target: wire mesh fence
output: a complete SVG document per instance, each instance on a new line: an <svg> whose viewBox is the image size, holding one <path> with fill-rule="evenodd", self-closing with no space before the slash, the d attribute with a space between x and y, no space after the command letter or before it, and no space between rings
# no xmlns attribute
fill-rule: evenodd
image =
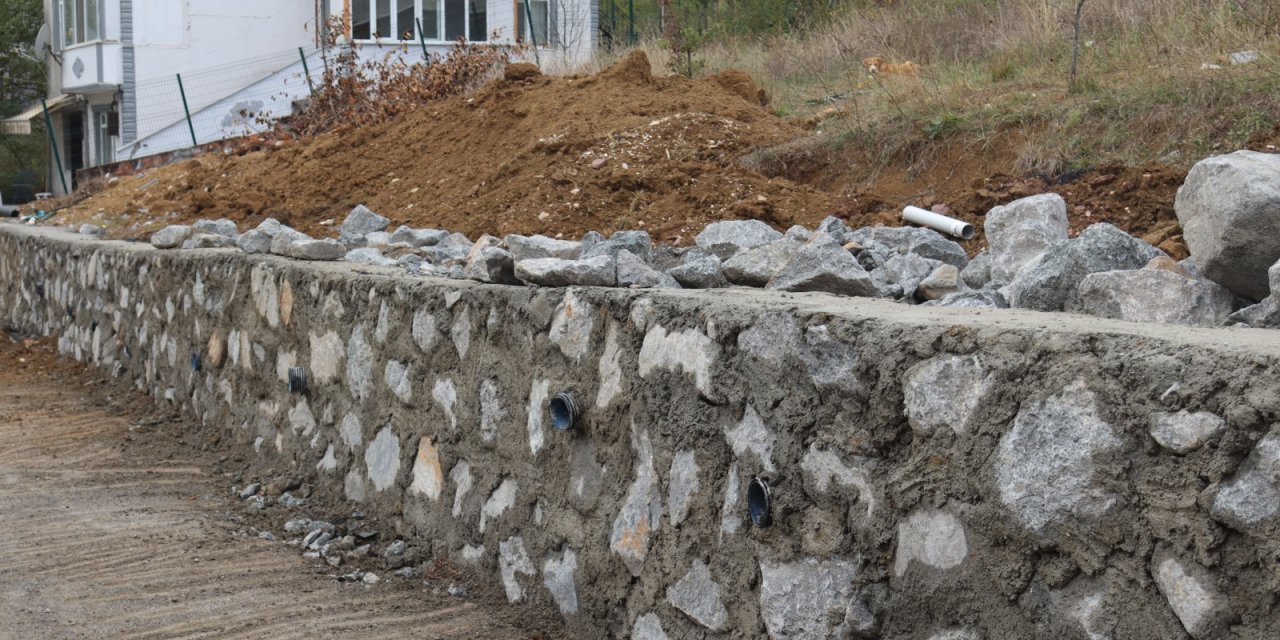
<svg viewBox="0 0 1280 640"><path fill-rule="evenodd" d="M314 48L288 50L185 73L151 79L136 85L133 140L125 140L118 157L139 157L255 133L269 128L270 121L291 112L293 102L310 94L311 83L320 81L323 65L320 50Z"/></svg>

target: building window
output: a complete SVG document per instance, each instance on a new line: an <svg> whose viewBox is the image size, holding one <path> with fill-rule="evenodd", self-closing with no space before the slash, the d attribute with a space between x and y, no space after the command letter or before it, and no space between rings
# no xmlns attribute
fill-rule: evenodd
<svg viewBox="0 0 1280 640"><path fill-rule="evenodd" d="M520 42L529 42L540 47L549 45L550 0L517 0L517 22ZM530 20L532 24L532 32L529 25Z"/></svg>
<svg viewBox="0 0 1280 640"><path fill-rule="evenodd" d="M59 14L61 19L62 47L100 40L101 36L100 0L57 0L60 5Z"/></svg>
<svg viewBox="0 0 1280 640"><path fill-rule="evenodd" d="M415 41L420 38L430 40L455 40L459 38L477 42L488 40L488 32L486 0L352 0L352 38L358 41L379 40L402 41Z"/></svg>

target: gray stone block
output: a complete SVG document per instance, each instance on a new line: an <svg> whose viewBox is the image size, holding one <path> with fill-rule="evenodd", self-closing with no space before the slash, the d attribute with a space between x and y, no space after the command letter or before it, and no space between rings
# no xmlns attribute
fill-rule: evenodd
<svg viewBox="0 0 1280 640"><path fill-rule="evenodd" d="M792 259L767 285L767 289L796 292L814 291L853 296L877 296L881 291L871 277L842 245L828 234L816 234L814 239L799 248Z"/></svg>
<svg viewBox="0 0 1280 640"><path fill-rule="evenodd" d="M551 238L542 235L524 236L512 234L503 238L513 259L517 261L530 259L551 258L570 260L578 259L582 251L582 243L577 241L570 241Z"/></svg>
<svg viewBox="0 0 1280 640"><path fill-rule="evenodd" d="M159 249L169 249L179 247L191 235L191 227L184 225L170 225L152 234L150 238L150 243L155 247Z"/></svg>
<svg viewBox="0 0 1280 640"><path fill-rule="evenodd" d="M286 255L293 258L305 260L330 261L340 259L346 255L347 249L342 243L332 239L317 240L308 238L297 240L289 243Z"/></svg>
<svg viewBox="0 0 1280 640"><path fill-rule="evenodd" d="M208 220L202 219L195 222L192 226L193 232L201 232L214 234L226 237L234 240L238 235L238 230L235 222L225 218L216 220Z"/></svg>
<svg viewBox="0 0 1280 640"><path fill-rule="evenodd" d="M1233 297L1227 289L1207 280L1195 280L1164 269L1142 269L1127 271L1108 271L1089 274L1080 282L1078 310L1091 315L1134 321L1200 326L1220 326L1232 312Z"/></svg>
<svg viewBox="0 0 1280 640"><path fill-rule="evenodd" d="M725 279L734 284L745 286L764 287L784 267L789 263L799 249L801 245L788 238L784 238L766 244L739 251L723 263L722 269Z"/></svg>
<svg viewBox="0 0 1280 640"><path fill-rule="evenodd" d="M1028 197L991 209L985 217L984 229L990 248L990 281L999 286L1010 283L1023 268L1037 260L1054 244L1066 240L1068 236L1068 221L1065 201L1058 194L1050 193Z"/></svg>
<svg viewBox="0 0 1280 640"><path fill-rule="evenodd" d="M547 258L517 261L514 266L514 274L521 281L531 284L560 287L567 286L617 286L616 260L608 255L602 255L590 259L566 260Z"/></svg>
<svg viewBox="0 0 1280 640"><path fill-rule="evenodd" d="M1161 251L1107 223L1098 223L1086 228L1077 238L1052 245L1038 261L1023 268L1008 286L1005 295L1012 307L1046 311L1077 310L1079 306L1078 286L1088 274L1106 271L1141 269L1155 258L1164 255Z"/></svg>
<svg viewBox="0 0 1280 640"><path fill-rule="evenodd" d="M1241 150L1228 154L1207 158L1195 164L1177 193L1174 206L1186 243L1200 270L1206 277L1238 294L1258 301L1268 295L1267 269L1280 259L1280 155Z"/></svg>
<svg viewBox="0 0 1280 640"><path fill-rule="evenodd" d="M388 219L372 211L362 204L354 207L344 220L340 228L339 239L345 243L360 245L368 234L385 230L389 224Z"/></svg>
<svg viewBox="0 0 1280 640"><path fill-rule="evenodd" d="M617 286L639 288L681 288L678 282L671 276L648 266L642 259L636 256L629 251L624 250L617 253Z"/></svg>
<svg viewBox="0 0 1280 640"><path fill-rule="evenodd" d="M700 560L694 562L684 577L667 589L667 600L671 605L685 614L695 622L713 631L723 630L728 622L728 612L721 599L721 586L714 581L707 565Z"/></svg>
<svg viewBox="0 0 1280 640"><path fill-rule="evenodd" d="M349 251L343 256L343 260L354 263L379 266L388 266L397 264L396 260L384 256L380 250L372 247L363 247Z"/></svg>
<svg viewBox="0 0 1280 640"><path fill-rule="evenodd" d="M727 260L738 253L749 249L770 243L783 238L783 234L777 231L764 222L758 220L717 221L707 226L695 239L697 246L713 253L722 260Z"/></svg>
<svg viewBox="0 0 1280 640"><path fill-rule="evenodd" d="M728 282L722 272L722 262L713 255L707 255L696 259L687 261L680 265L667 270L667 274L671 276L681 285L686 288L701 289L717 288L727 286Z"/></svg>
<svg viewBox="0 0 1280 640"><path fill-rule="evenodd" d="M481 282L499 284L521 284L514 274L514 262L510 253L495 246L486 246L471 255L464 272L467 278Z"/></svg>

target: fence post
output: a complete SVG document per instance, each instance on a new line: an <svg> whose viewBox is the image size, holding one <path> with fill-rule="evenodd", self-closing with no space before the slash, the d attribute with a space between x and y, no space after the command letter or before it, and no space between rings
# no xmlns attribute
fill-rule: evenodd
<svg viewBox="0 0 1280 640"><path fill-rule="evenodd" d="M180 74L176 74L177 81L190 134L193 148L199 145L195 133L183 84L182 79Z"/></svg>
<svg viewBox="0 0 1280 640"><path fill-rule="evenodd" d="M634 0L628 0L629 30L629 46L634 46L636 42L635 21L635 11Z"/></svg>
<svg viewBox="0 0 1280 640"><path fill-rule="evenodd" d="M417 26L420 44L425 61L430 65L430 59L426 45L423 26L420 17L415 17L415 21Z"/></svg>
<svg viewBox="0 0 1280 640"><path fill-rule="evenodd" d="M67 186L66 178L56 140L51 118L45 98L41 98L42 105L46 127L61 183L64 190L64 195L68 195L70 192Z"/></svg>
<svg viewBox="0 0 1280 640"><path fill-rule="evenodd" d="M299 46L298 50L304 70L304 73L308 83L310 95L314 96L314 87L307 60L303 47Z"/></svg>

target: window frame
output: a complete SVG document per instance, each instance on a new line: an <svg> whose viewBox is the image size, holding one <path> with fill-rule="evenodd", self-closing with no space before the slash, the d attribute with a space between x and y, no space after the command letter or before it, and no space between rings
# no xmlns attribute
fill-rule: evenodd
<svg viewBox="0 0 1280 640"><path fill-rule="evenodd" d="M377 11L379 0L353 0L353 9L349 14L349 31L353 42L364 44L409 44L423 41L433 44L447 44L454 41L445 37L448 27L445 0L413 0L413 24L406 29L399 22L399 0L389 0L390 12L388 19L391 32L396 35L387 37L375 36L379 16ZM462 0L464 9L464 20L467 43L480 43L489 41L487 0ZM370 37L364 38L356 36L354 3L360 3L368 8L368 28ZM424 14L424 8L429 8L434 4L436 19L435 29L436 37L429 36L419 31L419 24ZM480 34L471 33L475 25L473 19L477 13L484 16L484 33ZM400 35L411 32L411 39L402 39ZM481 6L481 11L477 12L472 10L474 5ZM424 23L422 31L430 31Z"/></svg>
<svg viewBox="0 0 1280 640"><path fill-rule="evenodd" d="M55 17L57 29L57 39L60 46L59 50L105 41L105 0L55 0ZM91 4L94 10L88 11L84 8ZM91 28L94 33L92 38L88 37Z"/></svg>

